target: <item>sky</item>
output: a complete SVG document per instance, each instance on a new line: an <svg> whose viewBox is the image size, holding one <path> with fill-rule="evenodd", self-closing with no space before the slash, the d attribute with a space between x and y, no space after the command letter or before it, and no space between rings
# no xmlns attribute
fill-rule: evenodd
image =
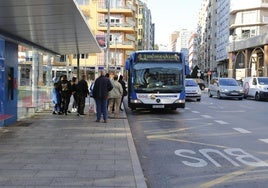
<svg viewBox="0 0 268 188"><path fill-rule="evenodd" d="M151 11L152 18L152 22L155 23L155 43L161 45L165 45L169 44L170 36L173 32L182 29L196 29L197 23L198 13L201 7L202 0L147 0L147 6Z"/></svg>

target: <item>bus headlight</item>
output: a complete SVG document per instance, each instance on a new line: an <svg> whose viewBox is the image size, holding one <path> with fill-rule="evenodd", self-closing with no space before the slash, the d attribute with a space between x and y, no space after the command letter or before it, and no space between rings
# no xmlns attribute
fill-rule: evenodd
<svg viewBox="0 0 268 188"><path fill-rule="evenodd" d="M179 99L174 102L175 103L185 103L185 100Z"/></svg>
<svg viewBox="0 0 268 188"><path fill-rule="evenodd" d="M130 103L137 103L135 104L139 103L142 103L142 101L138 99L132 99L131 98Z"/></svg>

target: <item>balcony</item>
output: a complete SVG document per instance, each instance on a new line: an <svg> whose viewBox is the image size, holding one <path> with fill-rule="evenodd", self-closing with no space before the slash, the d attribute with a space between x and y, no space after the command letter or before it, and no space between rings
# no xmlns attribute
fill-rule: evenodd
<svg viewBox="0 0 268 188"><path fill-rule="evenodd" d="M135 27L133 25L126 23L111 23L110 26L110 31L112 32L119 31L127 33L133 33L131 34L135 33ZM105 22L100 22L98 26L98 30L101 31L106 32L107 30L107 23Z"/></svg>
<svg viewBox="0 0 268 188"><path fill-rule="evenodd" d="M130 50L135 50L135 42L129 41L123 41L121 42L117 42L117 44L113 43L110 44L110 49L115 49Z"/></svg>
<svg viewBox="0 0 268 188"><path fill-rule="evenodd" d="M127 33L126 38L131 41L136 41L136 36L135 35L128 34Z"/></svg>
<svg viewBox="0 0 268 188"><path fill-rule="evenodd" d="M235 14L240 11L245 10L254 10L259 9L268 8L268 1L266 0L261 0L247 1L246 4L244 0L233 0L231 1L230 10L230 14Z"/></svg>
<svg viewBox="0 0 268 188"><path fill-rule="evenodd" d="M120 6L114 7L110 7L110 14L123 14L127 17L132 17L134 16L135 8L135 7L131 5L126 5L128 6ZM104 14L108 14L108 9L104 6L100 6L97 11L99 13Z"/></svg>

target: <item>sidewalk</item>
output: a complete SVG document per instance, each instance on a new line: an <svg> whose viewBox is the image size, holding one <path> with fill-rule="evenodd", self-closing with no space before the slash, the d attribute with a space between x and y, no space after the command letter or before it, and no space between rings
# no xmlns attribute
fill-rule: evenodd
<svg viewBox="0 0 268 188"><path fill-rule="evenodd" d="M13 125L0 129L0 187L23 187L27 188L36 187L49 187L100 188L146 188L146 184L134 144L127 118L125 112L120 112L120 119L109 119L108 123L97 123L95 114L88 113L82 117L76 116L76 112L66 115L52 115L50 111L38 112L34 117L22 120Z"/></svg>

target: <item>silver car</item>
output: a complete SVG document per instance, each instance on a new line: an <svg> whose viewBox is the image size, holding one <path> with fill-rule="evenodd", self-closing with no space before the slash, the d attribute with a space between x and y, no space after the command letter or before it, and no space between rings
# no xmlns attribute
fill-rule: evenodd
<svg viewBox="0 0 268 188"><path fill-rule="evenodd" d="M193 79L187 79L189 78L185 79L185 86L186 96L186 100L190 100L195 99L193 100L200 101L201 99L201 95L202 93L200 88L196 81Z"/></svg>
<svg viewBox="0 0 268 188"><path fill-rule="evenodd" d="M216 96L220 99L223 98L237 98L240 100L242 100L244 96L243 88L241 87L235 79L231 78L215 78L217 79L212 79L209 85L208 91L209 97Z"/></svg>

